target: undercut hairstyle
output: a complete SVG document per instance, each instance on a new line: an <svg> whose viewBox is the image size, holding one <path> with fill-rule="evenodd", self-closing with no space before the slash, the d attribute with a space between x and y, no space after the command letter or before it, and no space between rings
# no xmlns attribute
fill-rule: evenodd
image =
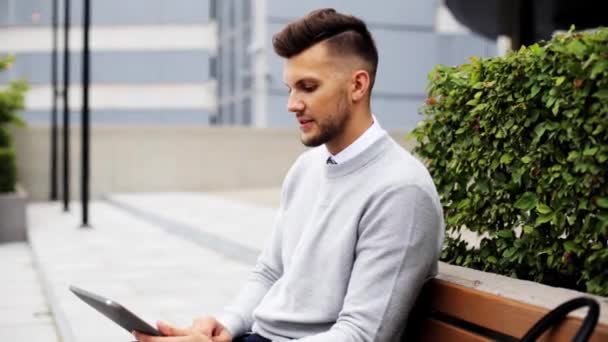
<svg viewBox="0 0 608 342"><path fill-rule="evenodd" d="M378 61L378 54L374 40L365 23L360 19L356 17L339 13L330 8L314 10L304 17L288 24L284 29L274 35L272 40L274 51L283 58L291 58L318 43L324 41L330 54L339 56L344 55L356 56L365 62L369 67L370 83L369 94L374 84Z"/></svg>

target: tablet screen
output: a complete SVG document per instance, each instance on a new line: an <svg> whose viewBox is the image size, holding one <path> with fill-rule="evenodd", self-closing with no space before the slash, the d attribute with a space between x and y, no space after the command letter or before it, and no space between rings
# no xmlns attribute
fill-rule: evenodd
<svg viewBox="0 0 608 342"><path fill-rule="evenodd" d="M70 286L71 291L85 302L129 332L138 331L153 336L165 336L156 329L118 303L114 301L95 294L75 286Z"/></svg>

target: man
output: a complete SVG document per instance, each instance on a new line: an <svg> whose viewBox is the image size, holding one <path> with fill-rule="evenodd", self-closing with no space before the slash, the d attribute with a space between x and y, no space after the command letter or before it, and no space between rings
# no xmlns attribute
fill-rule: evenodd
<svg viewBox="0 0 608 342"><path fill-rule="evenodd" d="M136 335L141 342L186 341L339 341L395 341L400 338L410 310L424 282L435 275L443 237L442 210L432 179L423 165L391 139L371 114L370 97L376 73L378 57L374 42L365 24L357 18L337 13L332 9L321 9L288 25L273 38L274 50L285 59L284 78L289 94L287 109L295 114L303 144L314 148L302 154L289 171L284 181L278 215L272 236L264 249L250 278L246 281L240 294L218 319L208 317L197 320L191 328L179 329L160 323L158 328L172 338L155 338Z"/></svg>

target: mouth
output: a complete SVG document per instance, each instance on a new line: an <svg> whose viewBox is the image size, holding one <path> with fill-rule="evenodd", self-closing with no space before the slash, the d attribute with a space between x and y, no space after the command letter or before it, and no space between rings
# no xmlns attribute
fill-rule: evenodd
<svg viewBox="0 0 608 342"><path fill-rule="evenodd" d="M313 119L303 118L298 118L299 125L301 130L305 131L309 130L312 126L314 122L314 120Z"/></svg>

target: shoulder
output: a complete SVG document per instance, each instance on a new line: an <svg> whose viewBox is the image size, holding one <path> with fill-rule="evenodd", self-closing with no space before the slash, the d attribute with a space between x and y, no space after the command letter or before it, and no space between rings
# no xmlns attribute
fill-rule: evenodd
<svg viewBox="0 0 608 342"><path fill-rule="evenodd" d="M387 153L384 154L376 167L377 176L373 177L381 182L386 187L394 189L399 189L415 187L432 192L428 195L436 195L435 186L432 178L425 165L416 157L406 150L391 138L390 148L387 149Z"/></svg>
<svg viewBox="0 0 608 342"><path fill-rule="evenodd" d="M325 158L326 152L325 148L322 146L317 147L313 148L307 150L298 156L298 157L292 165L286 175L285 180L287 181L294 178L300 178L304 174L309 172L313 172L317 169L321 169Z"/></svg>
<svg viewBox="0 0 608 342"><path fill-rule="evenodd" d="M288 201L292 194L298 186L303 184L303 181L311 178L315 175L320 175L323 169L324 161L326 153L326 149L322 146L311 148L302 153L298 157L289 169L282 183L282 188L281 201L284 202Z"/></svg>

